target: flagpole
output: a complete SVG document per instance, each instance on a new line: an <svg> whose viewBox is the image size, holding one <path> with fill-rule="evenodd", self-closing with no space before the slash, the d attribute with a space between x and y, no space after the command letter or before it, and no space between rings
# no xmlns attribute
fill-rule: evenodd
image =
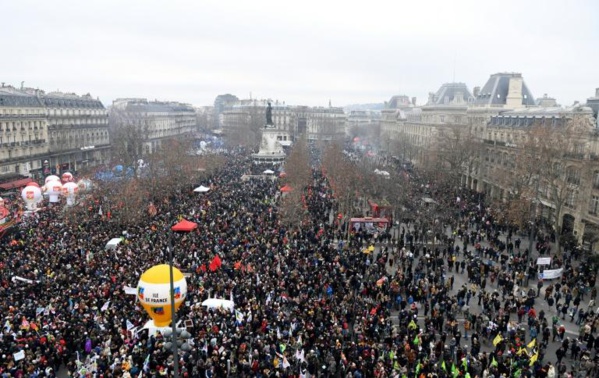
<svg viewBox="0 0 599 378"><path fill-rule="evenodd" d="M174 360L174 372L173 374L174 378L179 378L179 363L178 356L177 343L176 320L176 314L174 292L174 281L173 266L172 235L169 234L169 244L167 247L169 254L170 291L171 312L172 344L172 349Z"/></svg>

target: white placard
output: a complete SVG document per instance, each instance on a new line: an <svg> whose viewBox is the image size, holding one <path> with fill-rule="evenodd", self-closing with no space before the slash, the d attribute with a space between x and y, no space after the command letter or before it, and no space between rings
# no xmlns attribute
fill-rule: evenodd
<svg viewBox="0 0 599 378"><path fill-rule="evenodd" d="M22 350L18 352L13 354L14 360L15 361L19 361L25 358L25 354L24 350Z"/></svg>
<svg viewBox="0 0 599 378"><path fill-rule="evenodd" d="M537 265L550 265L551 261L551 257L539 257L537 260Z"/></svg>
<svg viewBox="0 0 599 378"><path fill-rule="evenodd" d="M124 291L126 295L137 295L137 289L129 286L124 286Z"/></svg>

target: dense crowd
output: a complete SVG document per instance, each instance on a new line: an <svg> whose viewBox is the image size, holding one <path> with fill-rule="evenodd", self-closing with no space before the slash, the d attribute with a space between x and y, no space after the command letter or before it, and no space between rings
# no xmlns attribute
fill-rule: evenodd
<svg viewBox="0 0 599 378"><path fill-rule="evenodd" d="M246 156L230 154L227 167L213 174L204 184L212 188L207 194L173 193L139 224L125 229L100 211L101 197L90 207L88 221L74 225L60 208L46 209L24 219L15 238L0 245L0 313L4 316L0 347L0 375L8 377L52 377L63 367L73 376L115 377L172 376L174 361L165 336L140 329L149 317L123 287L135 286L143 270L167 260L167 247L172 244L176 266L188 274L188 298L177 314L191 335L190 350L178 352L181 377L359 377L555 376L566 373L562 359L567 355L580 362L589 374L596 374L599 317L594 308L596 271L576 262L569 251L552 263L566 269L561 282L538 282L544 291L520 292L525 280L536 279L536 268L511 232L495 224L492 213L478 202L472 193L459 193L461 201L451 200L457 214L450 224L454 234L424 245L418 224L403 225L396 239L388 230L376 235L353 229L349 244L334 237L345 234L330 220L336 204L326 178L316 168L306 194L307 219L299 226L281 224L276 203L281 195L277 181L241 177L257 170ZM208 297L234 299L235 311L209 309L199 304ZM183 217L200 225L191 233L172 233L169 228ZM564 337L566 316L581 326L580 336L571 340ZM549 299L556 313L536 312L535 303ZM544 355L548 343L561 343L557 357ZM105 249L107 240L122 236L124 240L115 250ZM454 288L456 276L466 274L468 283ZM217 254L223 265L215 270L207 268ZM483 311L471 310L476 302Z"/></svg>

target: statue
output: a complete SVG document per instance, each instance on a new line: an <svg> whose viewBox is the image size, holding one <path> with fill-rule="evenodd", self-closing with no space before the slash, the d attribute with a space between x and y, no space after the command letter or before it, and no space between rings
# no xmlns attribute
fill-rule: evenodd
<svg viewBox="0 0 599 378"><path fill-rule="evenodd" d="M271 126L273 125L272 118L272 109L271 104L269 101L266 110L266 128L267 126Z"/></svg>

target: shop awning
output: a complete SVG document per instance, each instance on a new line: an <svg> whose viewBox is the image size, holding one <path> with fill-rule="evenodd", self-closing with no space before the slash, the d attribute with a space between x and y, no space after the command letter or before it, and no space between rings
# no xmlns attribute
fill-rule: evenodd
<svg viewBox="0 0 599 378"><path fill-rule="evenodd" d="M26 186L28 183L34 181L30 178L23 178L25 179L20 179L1 184L0 185L0 189L5 190L9 190Z"/></svg>

